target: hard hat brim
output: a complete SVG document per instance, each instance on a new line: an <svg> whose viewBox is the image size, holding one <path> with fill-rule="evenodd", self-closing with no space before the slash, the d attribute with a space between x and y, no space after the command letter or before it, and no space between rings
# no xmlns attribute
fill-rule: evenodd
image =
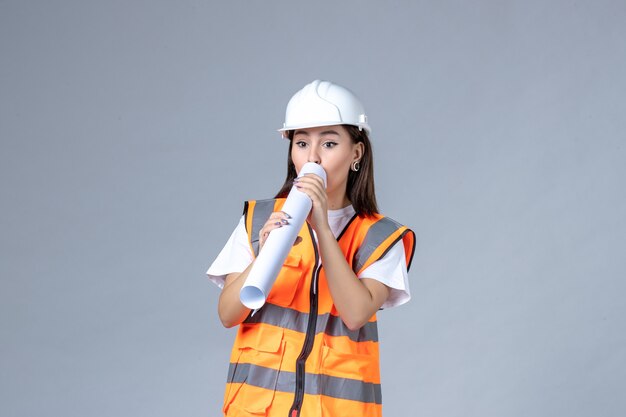
<svg viewBox="0 0 626 417"><path fill-rule="evenodd" d="M310 128L327 126L342 125L348 125L355 126L359 128L365 129L368 134L371 134L371 129L368 124L364 123L365 124L355 124L347 123L339 121L328 121L324 122L314 122L289 126L285 126L277 131L283 133L289 131L293 130Z"/></svg>

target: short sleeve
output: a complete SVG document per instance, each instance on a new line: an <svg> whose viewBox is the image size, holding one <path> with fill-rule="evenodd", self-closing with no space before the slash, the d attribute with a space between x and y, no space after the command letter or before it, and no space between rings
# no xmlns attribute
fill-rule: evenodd
<svg viewBox="0 0 626 417"><path fill-rule="evenodd" d="M245 229L244 216L242 216L238 224L225 245L217 257L208 269L206 273L210 281L211 281L221 288L223 288L226 277L229 273L243 272L253 260L253 255L248 240L247 233Z"/></svg>
<svg viewBox="0 0 626 417"><path fill-rule="evenodd" d="M388 298L380 308L389 308L401 305L409 301L411 297L410 293L405 253L404 246L401 240L392 246L388 252L380 259L373 263L359 274L359 278L369 278L374 279L384 284L390 288L390 293Z"/></svg>

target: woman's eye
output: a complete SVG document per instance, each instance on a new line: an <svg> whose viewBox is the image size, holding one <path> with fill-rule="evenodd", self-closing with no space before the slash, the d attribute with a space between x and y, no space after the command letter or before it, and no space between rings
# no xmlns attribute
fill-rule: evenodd
<svg viewBox="0 0 626 417"><path fill-rule="evenodd" d="M337 145L337 143L336 142L328 141L330 142L326 142L322 145L327 148L331 148Z"/></svg>
<svg viewBox="0 0 626 417"><path fill-rule="evenodd" d="M306 142L302 141L298 141L295 143L297 147L302 148L306 147Z"/></svg>

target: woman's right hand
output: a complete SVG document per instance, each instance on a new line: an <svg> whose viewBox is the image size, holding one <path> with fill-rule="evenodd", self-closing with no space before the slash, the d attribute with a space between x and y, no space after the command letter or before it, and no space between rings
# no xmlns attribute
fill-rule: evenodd
<svg viewBox="0 0 626 417"><path fill-rule="evenodd" d="M254 263L254 260L242 273L231 273L226 278L224 287L220 295L218 305L218 313L223 325L228 328L232 327L239 324L245 320L251 310L244 306L241 302L239 296L242 287ZM280 211L278 212L273 212L259 232L259 253L271 231L284 225L288 225L291 216L284 212Z"/></svg>
<svg viewBox="0 0 626 417"><path fill-rule="evenodd" d="M278 211L271 214L269 218L259 232L259 254L261 250L271 231L281 227L290 224L288 220L292 218L286 213L282 211Z"/></svg>

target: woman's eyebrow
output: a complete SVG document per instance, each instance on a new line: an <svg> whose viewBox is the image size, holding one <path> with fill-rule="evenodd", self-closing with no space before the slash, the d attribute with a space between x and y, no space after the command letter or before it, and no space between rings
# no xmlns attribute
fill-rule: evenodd
<svg viewBox="0 0 626 417"><path fill-rule="evenodd" d="M333 134L339 136L339 134L337 131L333 130L327 130L319 133L319 136L327 135L329 134ZM305 131L301 131L297 130L294 134L294 138L297 135L301 135L310 136L309 132Z"/></svg>

